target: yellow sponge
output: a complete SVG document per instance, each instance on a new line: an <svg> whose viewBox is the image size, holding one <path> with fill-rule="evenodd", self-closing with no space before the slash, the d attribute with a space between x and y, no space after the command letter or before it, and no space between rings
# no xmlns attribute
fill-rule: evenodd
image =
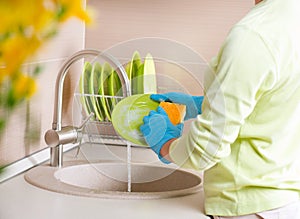
<svg viewBox="0 0 300 219"><path fill-rule="evenodd" d="M185 116L186 110L186 106L184 105L174 103L166 102L161 102L160 105L166 112L172 124L176 125L183 122Z"/></svg>

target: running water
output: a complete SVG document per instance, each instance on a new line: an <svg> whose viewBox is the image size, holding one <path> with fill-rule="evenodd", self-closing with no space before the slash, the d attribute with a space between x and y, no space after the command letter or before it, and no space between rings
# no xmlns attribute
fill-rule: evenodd
<svg viewBox="0 0 300 219"><path fill-rule="evenodd" d="M128 141L127 143L127 170L128 176L127 174L128 180L127 191L130 192L131 192L131 145Z"/></svg>

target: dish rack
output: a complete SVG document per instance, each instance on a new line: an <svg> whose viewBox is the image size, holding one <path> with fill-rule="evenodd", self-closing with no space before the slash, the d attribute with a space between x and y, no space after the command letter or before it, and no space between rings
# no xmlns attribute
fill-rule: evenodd
<svg viewBox="0 0 300 219"><path fill-rule="evenodd" d="M137 50L133 55L132 59L122 64L118 60L112 58L109 60L103 60L101 55L91 61L86 59L85 58L79 83L79 87L78 91L74 93L76 101L79 106L82 117L84 121L88 118L90 118L86 124L83 132L87 137L86 141L93 143L99 143L121 145L126 145L129 143L117 134L112 124L112 113L115 106L125 97L131 96L131 94L143 94L145 91L143 86L138 86L139 83L144 83L144 70L147 69L148 74L153 71L154 66L153 57L148 53L143 62ZM146 89L148 93L150 88L153 89L153 86L148 86L148 90ZM148 77L147 81L151 81Z"/></svg>
<svg viewBox="0 0 300 219"><path fill-rule="evenodd" d="M97 94L84 94L77 92L74 95L74 96L78 105L80 108L83 119L87 118L91 113L95 114L90 118L85 127L84 133L86 136L85 141L91 143L99 143L117 145L127 145L127 142L121 137L118 134L115 130L112 124L111 117L114 106L118 103L124 98L126 97L125 95L121 96L95 95ZM94 102L94 105L88 105L84 106L85 103L91 103ZM102 109L104 104L106 109L106 110ZM103 105L102 101L106 101Z"/></svg>

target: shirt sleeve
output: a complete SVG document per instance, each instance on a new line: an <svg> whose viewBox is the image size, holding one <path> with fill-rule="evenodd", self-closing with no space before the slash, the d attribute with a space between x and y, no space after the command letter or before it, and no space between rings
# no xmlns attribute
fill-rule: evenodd
<svg viewBox="0 0 300 219"><path fill-rule="evenodd" d="M239 132L248 116L252 113L255 106L260 97L266 92L270 92L277 80L277 68L273 57L265 43L259 35L252 31L243 27L234 27L221 48L217 57L213 59L210 65L210 70L206 75L206 79L204 83L205 95L204 101L202 107L202 112L192 124L188 132L171 144L169 154L174 163L185 168L190 168L198 170L205 170L213 166L223 158L229 155L231 151L231 144L238 140Z"/></svg>

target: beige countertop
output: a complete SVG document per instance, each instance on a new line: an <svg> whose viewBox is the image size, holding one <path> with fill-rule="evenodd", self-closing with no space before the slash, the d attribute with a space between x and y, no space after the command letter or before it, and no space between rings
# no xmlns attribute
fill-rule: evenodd
<svg viewBox="0 0 300 219"><path fill-rule="evenodd" d="M89 197L84 197L62 194L49 191L38 188L28 183L24 179L24 174L21 174L0 184L0 219L72 219L96 219L100 218L107 219L123 218L138 219L168 218L177 219L182 219L186 218L193 219L202 219L207 218L203 213L203 191L190 195L179 197L163 199L145 200L131 200L105 199ZM148 160L150 163L156 156L144 149L134 149L132 155L133 159L141 159L143 153L143 160ZM120 147L115 147L107 151L109 154L113 155L113 159L121 157L122 151L127 149ZM100 154L95 152L94 146L91 152L86 151L80 153L92 160L91 155ZM63 157L66 159L73 157L74 151ZM101 156L108 158L107 154L101 149ZM146 151L147 159L144 157Z"/></svg>

